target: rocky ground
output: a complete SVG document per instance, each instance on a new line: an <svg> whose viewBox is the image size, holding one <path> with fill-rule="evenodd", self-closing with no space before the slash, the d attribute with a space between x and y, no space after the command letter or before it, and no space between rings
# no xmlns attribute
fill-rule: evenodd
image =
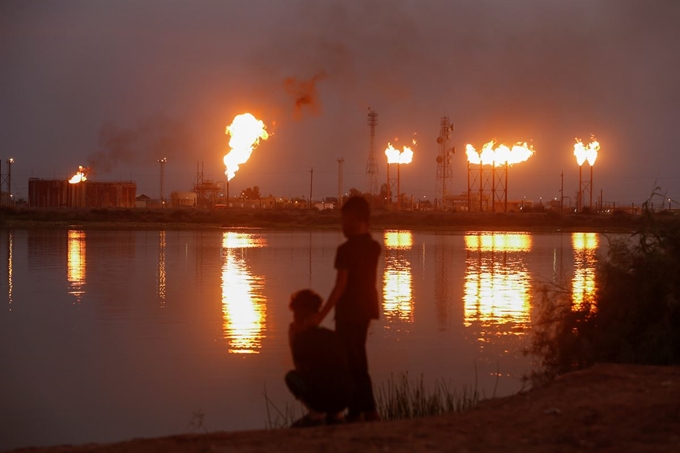
<svg viewBox="0 0 680 453"><path fill-rule="evenodd" d="M589 369L564 375L546 387L508 397L485 401L471 411L428 418L299 429L287 429L175 436L152 439L137 439L119 443L78 446L61 446L19 450L23 452L55 453L68 452L120 452L143 453L168 452L281 452L285 453L314 452L561 452L591 451L606 452L680 452L680 367L661 367L602 364Z"/></svg>

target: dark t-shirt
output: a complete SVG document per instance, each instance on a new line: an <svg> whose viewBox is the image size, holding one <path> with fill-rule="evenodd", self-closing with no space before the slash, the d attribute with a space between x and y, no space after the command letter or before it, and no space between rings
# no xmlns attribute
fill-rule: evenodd
<svg viewBox="0 0 680 453"><path fill-rule="evenodd" d="M349 237L347 241L338 247L335 259L335 269L348 271L348 278L345 290L338 301L335 308L335 320L343 322L365 322L371 319L378 319L380 311L378 294L376 284L378 259L381 252L380 244L371 237L370 233L366 233Z"/></svg>

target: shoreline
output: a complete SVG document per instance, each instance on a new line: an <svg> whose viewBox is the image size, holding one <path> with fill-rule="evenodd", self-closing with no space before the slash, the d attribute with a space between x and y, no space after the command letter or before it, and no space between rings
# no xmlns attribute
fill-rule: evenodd
<svg viewBox="0 0 680 453"><path fill-rule="evenodd" d="M586 450L606 452L635 451L674 452L680 448L680 367L604 364L599 364L590 368L565 374L545 386L506 397L484 400L470 410L430 417L306 428L180 434L154 438L140 438L108 443L19 448L11 451L15 453L42 453L91 452L97 453L212 452L236 453L277 451L282 453L331 452L387 452L439 451L525 453L580 452Z"/></svg>
<svg viewBox="0 0 680 453"><path fill-rule="evenodd" d="M0 229L13 229L56 228L61 229L156 229L177 230L200 229L247 229L340 230L340 216L338 211L297 210L293 209L242 209L220 210L126 208L104 209L44 208L14 208L2 207L0 211ZM517 213L467 213L432 211L387 211L377 210L372 213L371 229L401 229L418 231L457 232L473 230L496 231L557 232L594 232L631 233L644 226L645 216L625 214L560 214L553 211ZM659 219L676 219L676 215L659 215Z"/></svg>

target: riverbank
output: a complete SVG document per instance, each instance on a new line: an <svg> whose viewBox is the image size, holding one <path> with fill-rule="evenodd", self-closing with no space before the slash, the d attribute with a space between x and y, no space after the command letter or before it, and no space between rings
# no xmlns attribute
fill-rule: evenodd
<svg viewBox="0 0 680 453"><path fill-rule="evenodd" d="M300 429L284 429L225 433L188 434L152 439L137 439L119 443L77 446L60 446L14 450L24 453L92 452L96 453L215 452L243 453L276 451L283 453L314 452L451 452L574 452L588 450L602 452L680 452L680 367L661 367L603 364L588 369L564 375L545 387L507 397L484 401L470 411L427 418Z"/></svg>
<svg viewBox="0 0 680 453"><path fill-rule="evenodd" d="M215 228L247 228L333 229L340 227L340 216L338 210L262 209L230 209L212 210L190 209L146 209L140 208L120 209L28 208L0 208L0 228L90 228L180 229ZM643 222L642 216L623 213L607 214L560 214L553 211L512 213L466 213L431 211L393 211L375 210L372 217L372 224L374 228L449 231L479 230L516 231L556 231L629 232L637 230ZM666 215L659 218L673 218L677 216Z"/></svg>

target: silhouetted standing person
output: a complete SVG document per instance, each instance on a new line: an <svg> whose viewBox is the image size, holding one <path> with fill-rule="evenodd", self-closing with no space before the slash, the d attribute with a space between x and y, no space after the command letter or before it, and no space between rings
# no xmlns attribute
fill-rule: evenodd
<svg viewBox="0 0 680 453"><path fill-rule="evenodd" d="M311 319L318 324L335 307L335 330L345 346L351 375L353 382L353 390L348 409L347 421L365 421L380 420L376 407L368 365L366 349L367 334L371 320L379 318L380 308L377 287L377 267L381 249L380 244L373 239L369 231L370 223L370 205L364 197L354 196L348 199L341 208L343 234L348 239L338 247L335 258L336 280L330 295L318 314Z"/></svg>

